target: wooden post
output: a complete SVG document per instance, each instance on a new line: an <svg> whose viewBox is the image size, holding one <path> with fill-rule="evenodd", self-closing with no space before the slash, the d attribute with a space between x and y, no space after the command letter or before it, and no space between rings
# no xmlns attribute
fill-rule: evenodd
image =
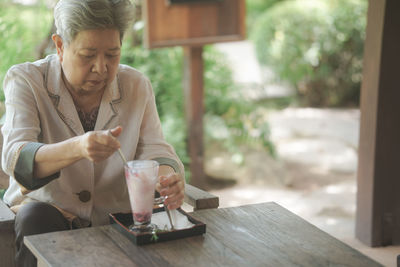
<svg viewBox="0 0 400 267"><path fill-rule="evenodd" d="M203 165L204 165L203 142L203 120L204 106L203 102L204 90L204 84L203 79L204 67L202 54L203 50L203 46L186 46L184 49L184 69L183 86L185 102L185 109L188 132L188 150L191 161L190 165L191 175L191 184L202 189L205 189L205 175Z"/></svg>
<svg viewBox="0 0 400 267"><path fill-rule="evenodd" d="M188 131L188 149L191 162L190 169L192 174L190 183L205 190L206 183L203 165L203 122L202 117L204 112L203 101L203 62L202 53L204 45L221 42L236 41L245 39L245 22L246 4L245 0L215 0L211 1L197 0L178 0L174 1L158 0L145 0L143 4L143 13L145 24L144 44L148 48L179 46L184 46L184 82L185 108Z"/></svg>
<svg viewBox="0 0 400 267"><path fill-rule="evenodd" d="M400 41L400 0L383 0L379 1L369 0L367 35L365 45L363 79L361 94L361 110L360 131L357 202L356 223L356 237L363 242L371 246L382 246L394 244L400 244L400 170L399 166L400 136L400 96L399 83Z"/></svg>

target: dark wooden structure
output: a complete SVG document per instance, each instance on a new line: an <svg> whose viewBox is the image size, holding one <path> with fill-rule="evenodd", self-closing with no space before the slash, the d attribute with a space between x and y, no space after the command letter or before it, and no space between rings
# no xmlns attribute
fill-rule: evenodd
<svg viewBox="0 0 400 267"><path fill-rule="evenodd" d="M127 238L110 225L76 230L50 233L25 237L24 242L37 258L40 266L193 266L372 266L382 266L371 259L275 203L262 203L258 204L228 208L202 210L193 212L191 216L205 223L207 228L204 235L140 246L136 246Z"/></svg>
<svg viewBox="0 0 400 267"><path fill-rule="evenodd" d="M146 28L144 38L146 47L151 48L178 46L200 46L213 43L241 40L245 37L245 0L183 0L178 4L170 4L165 0L146 0L144 3L144 12L143 12Z"/></svg>
<svg viewBox="0 0 400 267"><path fill-rule="evenodd" d="M356 237L369 246L382 246L396 244L400 244L400 170L399 166L400 138L400 107L399 103L400 97L399 83L400 41L400 0L384 0L378 1L370 0L369 5L367 31L367 35L365 44L363 80L361 94L361 111L357 201L356 224Z"/></svg>
<svg viewBox="0 0 400 267"><path fill-rule="evenodd" d="M188 129L188 149L191 162L190 167L192 176L190 183L203 189L205 188L205 178L203 158L203 119L204 107L203 98L204 94L203 69L203 45L214 43L241 40L245 38L245 0L181 0L177 1L155 0L145 0L143 10L146 27L144 39L146 47L153 48L176 46L184 46L184 91L186 118Z"/></svg>

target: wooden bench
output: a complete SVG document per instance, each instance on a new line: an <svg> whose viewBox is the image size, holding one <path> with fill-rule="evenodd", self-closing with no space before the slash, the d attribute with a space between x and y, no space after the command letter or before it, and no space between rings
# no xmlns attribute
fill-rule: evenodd
<svg viewBox="0 0 400 267"><path fill-rule="evenodd" d="M14 266L15 246L15 242L14 223L15 215L1 199L0 202L0 256L3 266Z"/></svg>
<svg viewBox="0 0 400 267"><path fill-rule="evenodd" d="M4 266L14 266L15 246L15 242L14 223L15 215L4 202L0 198L0 258ZM2 171L1 164L1 158L0 161L0 189L5 189L8 187L8 183L9 177ZM2 151L3 139L2 135L0 130L0 152Z"/></svg>

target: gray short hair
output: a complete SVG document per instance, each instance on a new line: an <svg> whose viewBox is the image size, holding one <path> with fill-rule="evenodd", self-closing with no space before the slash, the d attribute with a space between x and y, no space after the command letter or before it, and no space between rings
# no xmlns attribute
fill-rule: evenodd
<svg viewBox="0 0 400 267"><path fill-rule="evenodd" d="M129 0L60 0L54 8L54 17L57 30L57 34L61 36L67 46L76 36L80 31L96 29L103 29L116 28L120 33L120 40L122 41L124 34L130 23L133 18L133 6Z"/></svg>

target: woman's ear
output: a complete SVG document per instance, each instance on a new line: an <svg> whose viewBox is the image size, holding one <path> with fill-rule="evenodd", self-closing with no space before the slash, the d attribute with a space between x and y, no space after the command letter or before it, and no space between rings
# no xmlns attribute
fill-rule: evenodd
<svg viewBox="0 0 400 267"><path fill-rule="evenodd" d="M52 39L55 45L60 62L62 62L63 58L64 47L63 42L63 41L60 35L54 34L52 35Z"/></svg>

